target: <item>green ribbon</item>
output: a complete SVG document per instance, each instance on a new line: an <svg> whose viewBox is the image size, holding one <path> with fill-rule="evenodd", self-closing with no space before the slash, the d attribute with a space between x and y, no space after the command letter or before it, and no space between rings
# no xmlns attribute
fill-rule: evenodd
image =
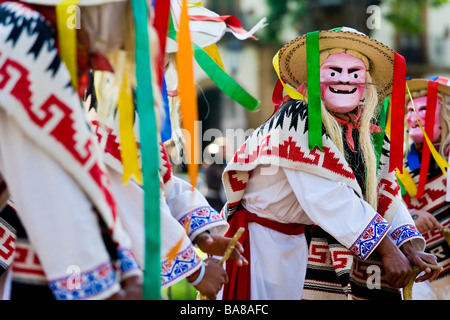
<svg viewBox="0 0 450 320"><path fill-rule="evenodd" d="M208 76L218 87L221 90L232 99L250 111L254 111L260 103L260 102L248 93L213 60L201 47L193 43L194 55L196 61L203 70ZM174 40L176 40L177 34L171 18L170 20L168 36Z"/></svg>
<svg viewBox="0 0 450 320"><path fill-rule="evenodd" d="M385 129L389 104L389 97L388 97L384 100L378 119L378 126L381 128L382 132L375 133L373 136L374 149L376 157L377 169L378 169L384 141Z"/></svg>
<svg viewBox="0 0 450 320"><path fill-rule="evenodd" d="M161 300L161 295L160 281L161 268L160 245L161 241L159 196L160 194L159 161L159 149L157 133L156 118L152 89L152 83L150 59L150 48L148 30L147 12L148 12L146 0L132 0L132 7L135 25L135 48L136 76L137 82L136 93L137 109L140 120L139 131L140 129L140 141L142 164L144 199L145 254L144 269L143 298L146 300Z"/></svg>
<svg viewBox="0 0 450 320"><path fill-rule="evenodd" d="M319 43L319 31L307 33L306 38L307 69L308 97L308 123L309 149L312 150L317 146L322 150L322 130L321 107L320 82L320 66Z"/></svg>

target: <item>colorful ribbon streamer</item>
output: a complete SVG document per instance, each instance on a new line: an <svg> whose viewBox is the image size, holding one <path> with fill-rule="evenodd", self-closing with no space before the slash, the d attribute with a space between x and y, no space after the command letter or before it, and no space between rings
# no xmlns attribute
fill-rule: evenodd
<svg viewBox="0 0 450 320"><path fill-rule="evenodd" d="M194 51L194 56L196 61L202 69L208 76L218 87L222 91L233 100L242 106L251 111L256 109L260 102L243 89L236 81L225 72L223 68L219 65L199 46L193 43ZM168 36L177 41L177 36L172 19L170 22L169 32Z"/></svg>
<svg viewBox="0 0 450 320"><path fill-rule="evenodd" d="M373 140L375 153L376 157L377 169L378 170L380 160L384 141L384 137L386 128L387 118L389 106L389 97L388 97L384 100L378 119L378 124L381 129L381 132L375 133L373 136Z"/></svg>
<svg viewBox="0 0 450 320"><path fill-rule="evenodd" d="M392 97L391 112L390 122L391 120L390 131L391 144L390 149L390 164L389 171L403 168L403 154L404 132L404 118L405 98L406 76L406 63L404 57L395 52L394 57L393 87Z"/></svg>
<svg viewBox="0 0 450 320"><path fill-rule="evenodd" d="M221 69L225 71L225 68L216 44L213 44L208 46L203 48L203 49L208 55Z"/></svg>
<svg viewBox="0 0 450 320"><path fill-rule="evenodd" d="M195 59L199 65L205 72L209 77L218 87L220 89L233 100L250 111L254 111L257 107L259 105L260 101L256 99L252 96L246 91L231 77L218 65L214 62L212 58L199 46L194 43L194 49Z"/></svg>
<svg viewBox="0 0 450 320"><path fill-rule="evenodd" d="M56 15L58 37L59 49L61 59L66 66L70 74L72 86L76 92L78 88L77 43L76 28L77 13L76 7L79 1L80 0L63 0L58 4L57 4L55 9ZM75 11L70 10L75 8Z"/></svg>
<svg viewBox="0 0 450 320"><path fill-rule="evenodd" d="M435 119L435 114L437 98L438 88L438 83L434 81L428 81L427 100L425 122L425 131L428 137L432 137L430 138L433 139L433 131ZM422 154L420 172L419 178L418 189L416 197L419 199L422 197L424 191L427 178L430 159L431 153L428 144L424 144L422 150Z"/></svg>
<svg viewBox="0 0 450 320"><path fill-rule="evenodd" d="M308 95L308 125L309 147L311 151L316 147L322 150L322 130L321 107L320 82L320 69L319 46L319 31L316 31L307 33L306 38L307 71Z"/></svg>
<svg viewBox="0 0 450 320"><path fill-rule="evenodd" d="M121 90L119 95L118 104L119 120L120 148L123 170L123 184L127 183L129 179L134 177L135 182L142 186L142 176L140 168L137 142L134 133L134 128L133 126L135 113L131 88L126 71L122 81Z"/></svg>
<svg viewBox="0 0 450 320"><path fill-rule="evenodd" d="M403 187L402 194L403 195L404 194L403 190L408 193L411 198L417 195L417 187L413 179L407 170L403 167L401 172L397 167L396 172L398 181L399 179L399 184Z"/></svg>
<svg viewBox="0 0 450 320"><path fill-rule="evenodd" d="M282 80L279 69L279 52L277 52L272 61L273 66L276 73L278 77L278 81L277 82L279 81L286 92L292 99L298 100L302 100L306 102L308 101L306 97L296 90L295 90L289 86ZM278 95L281 93L277 92L274 94ZM279 86L275 88L279 91Z"/></svg>
<svg viewBox="0 0 450 320"><path fill-rule="evenodd" d="M164 113L165 117L161 132L161 141L164 142L168 141L172 136L172 131L170 115L169 97L168 94L166 82L164 77L163 76L162 83L162 96L164 109Z"/></svg>
<svg viewBox="0 0 450 320"><path fill-rule="evenodd" d="M161 282L160 277L161 269L160 242L161 244L160 211L159 203L160 199L159 152L159 146L157 133L156 118L153 97L150 57L150 49L148 29L148 10L146 0L131 0L135 26L135 50L136 72L137 85L136 90L136 98L137 106L140 122L140 140L143 178L144 200L145 253L144 270L143 299L148 300L161 300Z"/></svg>
<svg viewBox="0 0 450 320"><path fill-rule="evenodd" d="M187 10L188 9L187 0L182 1L180 20L180 26L177 38L178 45L178 49L176 57L179 83L180 108L182 115L182 126L190 135L190 146L185 148L185 153L186 157L188 173L192 187L196 186L197 179L199 168L199 162L196 158L198 155L198 148L200 142L196 141L195 126L198 119L198 110L193 65L193 51L189 26L189 18Z"/></svg>
<svg viewBox="0 0 450 320"><path fill-rule="evenodd" d="M170 1L166 0L156 0L154 6L154 11L155 13L153 23L154 28L158 34L159 45L159 49L155 59L156 62L158 85L161 89L163 80L165 53L166 42L169 23L170 11Z"/></svg>

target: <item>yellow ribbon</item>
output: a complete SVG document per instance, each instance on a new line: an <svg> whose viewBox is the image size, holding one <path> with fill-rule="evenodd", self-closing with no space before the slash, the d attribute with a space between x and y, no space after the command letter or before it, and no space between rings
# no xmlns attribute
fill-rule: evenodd
<svg viewBox="0 0 450 320"><path fill-rule="evenodd" d="M120 149L123 168L123 184L127 183L130 178L134 178L134 181L140 185L143 185L142 174L140 168L137 143L135 137L133 124L135 115L133 101L130 84L126 72L124 72L120 93L118 100L119 121L120 139Z"/></svg>
<svg viewBox="0 0 450 320"><path fill-rule="evenodd" d="M77 59L77 42L76 31L78 15L77 5L80 0L63 0L58 4L56 6L56 15L58 36L60 55L61 59L66 66L70 74L72 85L76 92L78 88Z"/></svg>
<svg viewBox="0 0 450 320"><path fill-rule="evenodd" d="M391 132L391 104L389 104L389 108L388 109L386 122L385 131L388 137L390 138Z"/></svg>
<svg viewBox="0 0 450 320"><path fill-rule="evenodd" d="M426 134L425 131L418 120L418 118L415 107L414 106L413 99L409 89L408 85L406 85L406 88L411 101L412 106L416 117L416 120L423 134L427 144L433 157L440 168L445 177L446 175L446 169L444 168L450 167L450 165L437 151L434 146L432 142Z"/></svg>
<svg viewBox="0 0 450 320"><path fill-rule="evenodd" d="M216 44L212 44L212 45L205 47L203 49L220 68L225 71L225 69L221 58Z"/></svg>
<svg viewBox="0 0 450 320"><path fill-rule="evenodd" d="M414 181L408 171L403 167L402 170L404 172L400 172L399 168L396 169L397 177L401 182L404 188L411 198L417 195L417 187Z"/></svg>
<svg viewBox="0 0 450 320"><path fill-rule="evenodd" d="M297 91L285 84L281 78L279 70L279 57L278 59L279 52L277 52L273 59L272 63L274 68L281 83L287 94L293 99L299 100L303 100L307 102L307 97L306 97Z"/></svg>

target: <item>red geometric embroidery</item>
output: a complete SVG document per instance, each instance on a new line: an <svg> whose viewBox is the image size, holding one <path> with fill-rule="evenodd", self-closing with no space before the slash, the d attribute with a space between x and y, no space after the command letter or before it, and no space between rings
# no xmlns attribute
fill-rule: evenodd
<svg viewBox="0 0 450 320"><path fill-rule="evenodd" d="M15 244L15 237L13 233L7 229L0 225L0 257L6 261L11 257L14 252Z"/></svg>
<svg viewBox="0 0 450 320"><path fill-rule="evenodd" d="M331 150L331 149L327 147L323 147L324 156L324 160L322 166L326 169L328 169L336 173L348 178L353 179L355 178L353 171L350 168L350 166L347 167L347 171L343 164L339 162L339 158L335 156L335 155Z"/></svg>
<svg viewBox="0 0 450 320"><path fill-rule="evenodd" d="M329 250L327 245L321 245L312 243L310 247L310 251L308 259L308 261L318 263L324 264L327 263L328 259L329 255L328 257Z"/></svg>
<svg viewBox="0 0 450 320"><path fill-rule="evenodd" d="M235 176L237 173L237 172L233 170L234 171L229 171L227 177L228 175L228 181L229 179L231 189L236 192L244 190L246 187L246 182L243 181L238 179L239 178L235 178Z"/></svg>
<svg viewBox="0 0 450 320"><path fill-rule="evenodd" d="M347 251L331 251L332 255L333 265L335 269L347 268L346 267L351 264L349 262L353 260L353 255L351 252Z"/></svg>
<svg viewBox="0 0 450 320"><path fill-rule="evenodd" d="M0 69L0 75L4 76L0 84L0 90L4 90L6 85L13 78L18 78L16 77L12 77L14 74L13 70L17 71L20 75L20 76L14 86L10 91L12 96L19 100L23 106L24 106L28 109L31 105L31 98L32 94L29 88L31 84L28 78L29 73L28 70L18 63L8 58L4 63Z"/></svg>

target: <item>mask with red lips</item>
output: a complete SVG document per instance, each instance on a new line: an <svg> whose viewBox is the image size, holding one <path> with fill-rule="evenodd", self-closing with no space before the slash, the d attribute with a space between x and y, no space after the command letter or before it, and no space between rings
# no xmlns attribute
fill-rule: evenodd
<svg viewBox="0 0 450 320"><path fill-rule="evenodd" d="M367 69L363 60L345 52L330 54L325 60L320 69L321 95L323 101L326 107L331 111L339 113L346 113L355 109L358 105L364 92L366 79L366 73Z"/></svg>
<svg viewBox="0 0 450 320"><path fill-rule="evenodd" d="M411 139L415 144L422 144L424 141L424 135L417 122L417 119L425 131L426 108L427 102L427 96L422 96L420 97L413 98L414 107L417 113L414 113L413 107L411 101L408 102L407 107L407 113L406 117L408 128L408 132ZM439 138L441 134L441 121L440 117L441 107L441 100L438 96L437 98L435 116L433 131L433 142L436 142Z"/></svg>

